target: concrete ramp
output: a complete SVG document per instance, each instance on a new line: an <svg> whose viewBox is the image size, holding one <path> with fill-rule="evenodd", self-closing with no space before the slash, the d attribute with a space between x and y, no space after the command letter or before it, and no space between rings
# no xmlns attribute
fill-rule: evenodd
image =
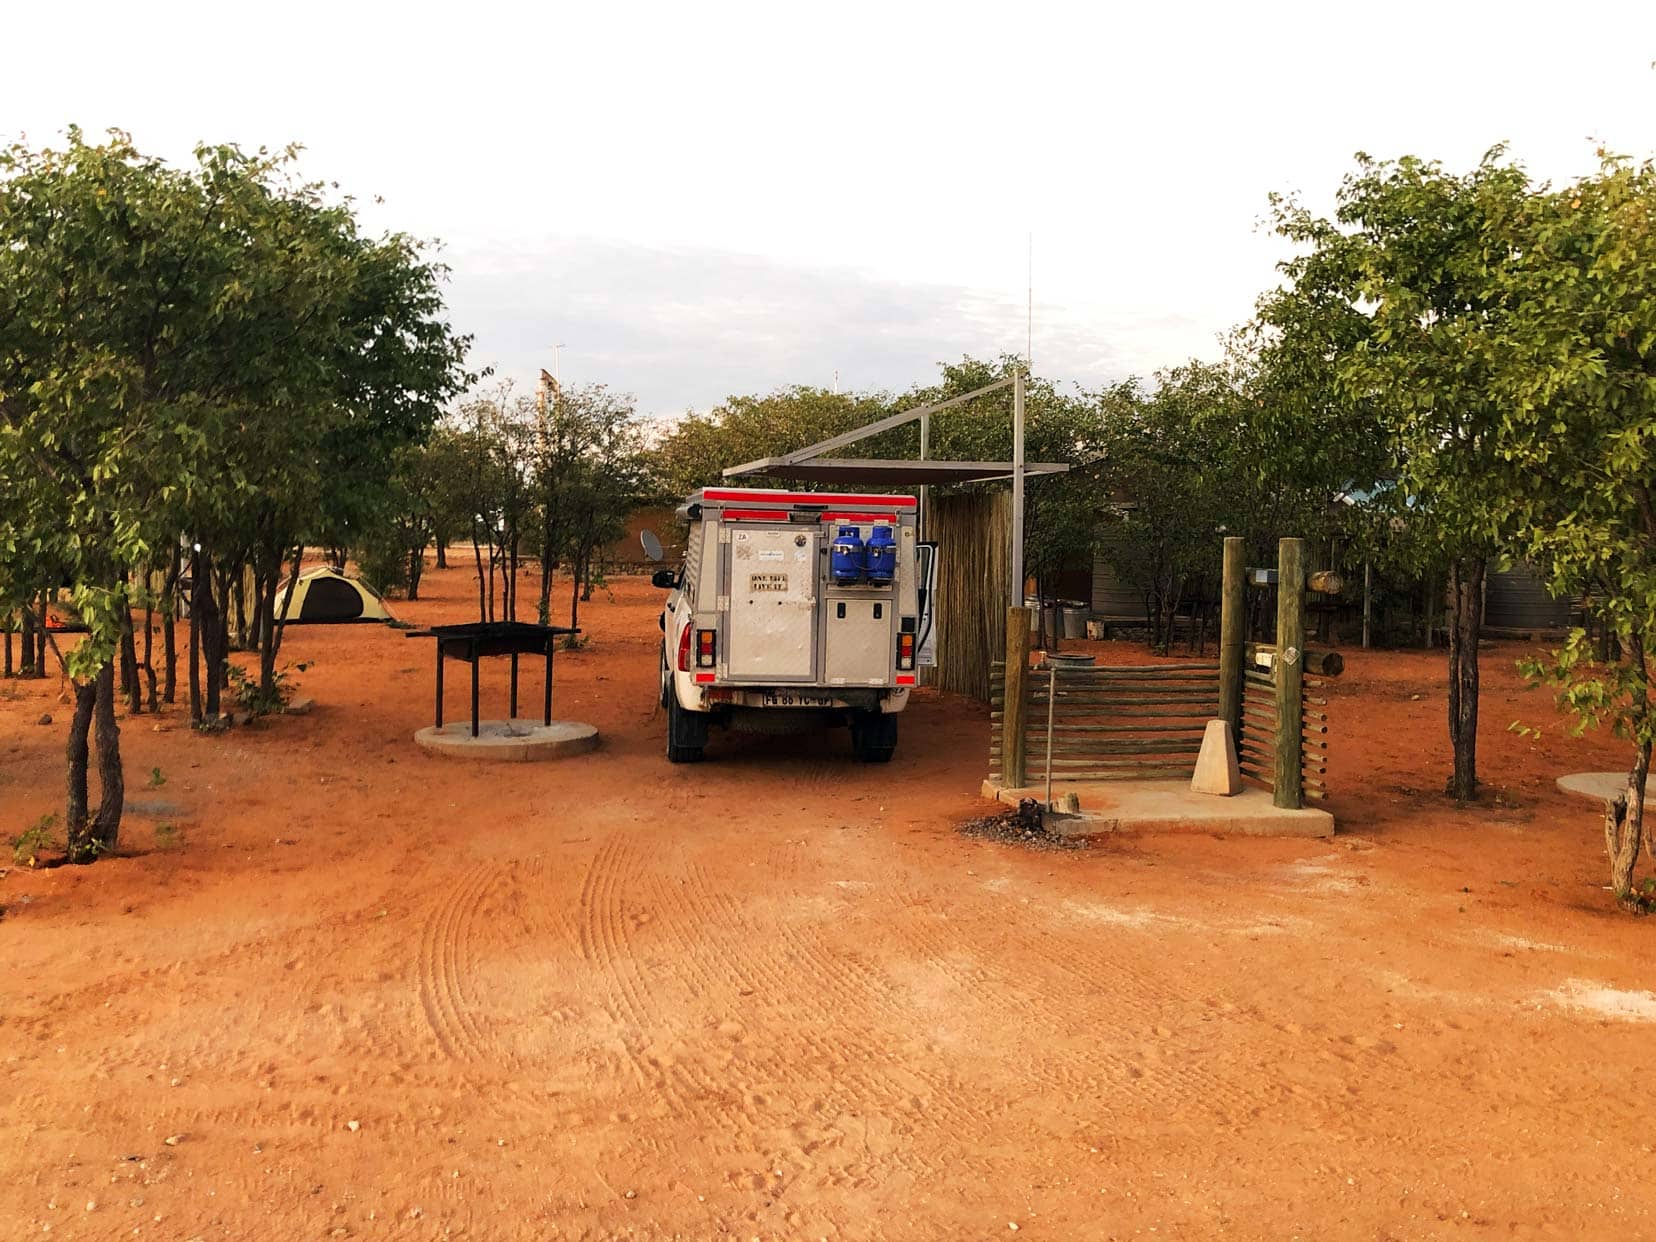
<svg viewBox="0 0 1656 1242"><path fill-rule="evenodd" d="M1053 782L1053 800L1073 793L1079 800L1079 816L1054 827L1061 836L1082 837L1145 833L1185 833L1293 837L1328 837L1334 835L1334 817L1321 809L1284 810L1274 806L1271 793L1250 787L1228 798L1191 792L1189 780L1123 780L1094 782ZM1010 788L985 780L982 793L1014 807L1025 798L1045 800L1045 785Z"/></svg>

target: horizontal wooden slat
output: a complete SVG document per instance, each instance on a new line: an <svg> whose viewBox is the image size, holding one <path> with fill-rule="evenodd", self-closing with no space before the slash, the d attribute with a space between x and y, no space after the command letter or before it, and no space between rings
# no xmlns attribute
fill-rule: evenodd
<svg viewBox="0 0 1656 1242"><path fill-rule="evenodd" d="M1129 755L1136 754L1197 754L1200 748L1200 741L1185 741L1096 739L1060 743L1055 741L1051 751L1056 755L1111 754ZM1044 754L1046 747L1036 746L1028 749L1025 753Z"/></svg>
<svg viewBox="0 0 1656 1242"><path fill-rule="evenodd" d="M1054 726L1055 732L1090 733L1194 733L1199 735L1205 728L1205 722L1182 724L1092 724L1056 722ZM1039 734L1044 736L1046 729L1045 720L1030 722L1027 731L1029 735Z"/></svg>

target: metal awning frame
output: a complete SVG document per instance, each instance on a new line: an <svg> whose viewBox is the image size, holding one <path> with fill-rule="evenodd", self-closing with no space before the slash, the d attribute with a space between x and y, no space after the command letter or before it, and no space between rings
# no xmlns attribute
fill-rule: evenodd
<svg viewBox="0 0 1656 1242"><path fill-rule="evenodd" d="M1027 475L1066 473L1070 466L1059 463L1028 463L1025 459L1025 374L1020 370L1007 377L961 395L900 412L782 456L757 460L725 469L723 474L726 478L809 462L827 453L915 421L921 424L919 461L928 461L930 416L1009 387L1013 390L1013 457L1009 473L978 481L1009 478L1012 484L1012 519L1009 593L1011 606L1022 606L1024 595L1024 538L1025 482ZM928 516L928 486L920 484L920 526L924 534ZM987 466L998 463L969 463Z"/></svg>

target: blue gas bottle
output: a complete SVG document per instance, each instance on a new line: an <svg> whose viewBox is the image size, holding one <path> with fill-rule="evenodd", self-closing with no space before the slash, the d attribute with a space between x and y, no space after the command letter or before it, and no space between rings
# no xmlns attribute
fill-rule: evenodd
<svg viewBox="0 0 1656 1242"><path fill-rule="evenodd" d="M865 547L857 526L841 526L831 546L830 571L833 581L838 584L854 584L861 581L865 572Z"/></svg>
<svg viewBox="0 0 1656 1242"><path fill-rule="evenodd" d="M880 585L890 584L895 575L897 549L892 527L878 524L872 530L865 547L865 561L869 582Z"/></svg>

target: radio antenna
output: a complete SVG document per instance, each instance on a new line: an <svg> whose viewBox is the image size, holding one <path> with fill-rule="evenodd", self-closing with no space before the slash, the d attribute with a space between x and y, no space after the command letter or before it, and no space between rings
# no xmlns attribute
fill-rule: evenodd
<svg viewBox="0 0 1656 1242"><path fill-rule="evenodd" d="M1032 274L1033 235L1030 230L1027 240L1026 273L1027 277L1026 302L1026 368L1032 371L1032 335L1033 313Z"/></svg>

